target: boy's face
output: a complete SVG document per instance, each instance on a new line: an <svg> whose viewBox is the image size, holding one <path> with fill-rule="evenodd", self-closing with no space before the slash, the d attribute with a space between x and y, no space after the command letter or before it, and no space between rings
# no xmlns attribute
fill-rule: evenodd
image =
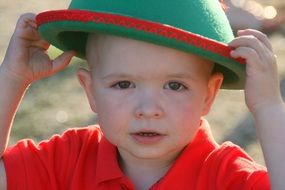
<svg viewBox="0 0 285 190"><path fill-rule="evenodd" d="M223 78L221 74L211 74L212 67L211 63L196 56L187 54L179 51L134 40L110 36L102 36L97 39L94 35L89 38L89 42L87 48L89 64L92 66L91 72L81 71L77 74L87 94L91 107L98 115L99 123L102 130L107 139L118 147L121 157L133 157L141 159L149 159L172 158L178 155L181 150L192 140L199 126L201 116L207 114L209 110L215 95L221 84Z"/></svg>

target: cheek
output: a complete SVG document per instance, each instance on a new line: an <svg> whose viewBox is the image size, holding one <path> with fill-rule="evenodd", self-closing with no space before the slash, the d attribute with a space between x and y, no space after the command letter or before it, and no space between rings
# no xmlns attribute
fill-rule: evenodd
<svg viewBox="0 0 285 190"><path fill-rule="evenodd" d="M118 135L123 133L121 132L126 130L124 127L127 123L129 117L128 108L129 104L125 103L124 99L115 96L111 93L106 90L100 90L102 91L97 91L95 98L96 102L96 106L98 117L98 122L103 131L107 138L111 135Z"/></svg>
<svg viewBox="0 0 285 190"><path fill-rule="evenodd" d="M172 126L175 126L171 131L173 135L172 138L171 142L173 143L174 147L179 147L183 148L193 140L198 129L200 125L201 121L201 116L194 111L189 112L187 113L181 112L181 114L177 117L176 117L172 120L176 120L174 125Z"/></svg>
<svg viewBox="0 0 285 190"><path fill-rule="evenodd" d="M184 132L187 131L191 134L196 130L200 123L201 117L201 112L200 105L196 103L184 103L174 110L176 113L172 115L176 115L172 118L175 122L176 127L180 129L181 135L184 135Z"/></svg>
<svg viewBox="0 0 285 190"><path fill-rule="evenodd" d="M175 133L177 134L176 138L184 139L184 141L188 141L192 139L197 130L200 125L201 118L202 114L203 102L201 97L197 96L187 96L183 98L175 99L175 100L172 105L167 108L169 113L169 117L171 117L172 125L175 126Z"/></svg>
<svg viewBox="0 0 285 190"><path fill-rule="evenodd" d="M199 93L196 94L192 93L184 93L186 94L175 97L177 96L171 96L165 101L169 102L168 105L168 110L171 110L171 112L175 112L173 114L180 118L181 121L189 120L191 118L199 117L202 115L203 105L204 107L203 100L203 95L202 95Z"/></svg>

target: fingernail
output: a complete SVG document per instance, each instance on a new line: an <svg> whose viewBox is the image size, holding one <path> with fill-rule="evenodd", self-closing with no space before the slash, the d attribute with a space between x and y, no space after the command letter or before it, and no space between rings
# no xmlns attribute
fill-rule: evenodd
<svg viewBox="0 0 285 190"><path fill-rule="evenodd" d="M238 29L237 34L240 34L244 32L246 30L239 30Z"/></svg>

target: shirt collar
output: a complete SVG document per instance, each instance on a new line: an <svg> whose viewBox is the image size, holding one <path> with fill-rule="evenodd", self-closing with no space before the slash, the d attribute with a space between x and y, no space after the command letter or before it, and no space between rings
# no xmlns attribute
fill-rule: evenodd
<svg viewBox="0 0 285 190"><path fill-rule="evenodd" d="M203 166L204 162L212 151L216 149L219 146L214 139L211 132L210 127L208 123L205 119L202 119L200 126L195 137L192 142L188 144L167 173L158 183L156 186L159 189L183 189L187 186L190 190L196 187L194 186L198 179L197 180L198 173Z"/></svg>
<svg viewBox="0 0 285 190"><path fill-rule="evenodd" d="M117 179L125 177L121 170L118 164L117 157L117 148L112 144L102 135L102 137L99 141L98 153L97 158L96 178L96 184L98 184L105 181Z"/></svg>

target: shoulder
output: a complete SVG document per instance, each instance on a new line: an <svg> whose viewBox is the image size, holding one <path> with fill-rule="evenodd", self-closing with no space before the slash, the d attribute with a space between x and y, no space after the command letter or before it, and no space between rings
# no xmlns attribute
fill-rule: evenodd
<svg viewBox="0 0 285 190"><path fill-rule="evenodd" d="M34 141L28 139L20 141L14 146L10 148L4 153L3 160L7 177L7 184L13 189L21 189L27 186L32 187L32 189L41 189L44 185L48 189L54 189L52 185L57 184L60 180L60 185L67 188L59 188L62 189L67 189L68 186L73 179L74 175L81 171L80 168L93 168L96 163L98 149L101 139L103 136L99 126L87 126L89 127L77 128L70 128L61 135L54 135L48 140L43 141L38 144L34 143ZM76 167L79 171L76 171Z"/></svg>
<svg viewBox="0 0 285 190"><path fill-rule="evenodd" d="M101 130L99 126L97 125L91 125L93 126L89 126L77 128L71 128L67 130L61 135L55 135L50 139L57 138L74 138L83 139L87 140L91 138L93 139L94 138L98 139L102 138L103 135Z"/></svg>
<svg viewBox="0 0 285 190"><path fill-rule="evenodd" d="M218 160L222 162L223 164L234 165L241 167L245 168L243 169L248 169L250 168L260 170L265 170L266 172L266 168L265 167L258 164L240 147L238 145L234 144L231 142L223 142L225 143L221 144L218 148L214 150L210 156L211 157L217 161Z"/></svg>
<svg viewBox="0 0 285 190"><path fill-rule="evenodd" d="M95 145L99 142L103 135L101 131L99 126L95 125L94 126L90 126L79 128L71 128L65 131L61 134L57 134L53 135L50 139L41 141L40 143L36 144L33 140L29 139L24 139L18 142L15 146L8 148L4 155L4 156L9 154L11 152L25 151L26 152L36 152L34 151L41 152L53 152L56 150L80 149L80 147L85 146L91 143Z"/></svg>
<svg viewBox="0 0 285 190"><path fill-rule="evenodd" d="M79 151L82 147L87 146L91 145L96 147L103 136L99 126L95 125L91 126L90 126L78 128L71 128L67 130L60 135L55 135L53 136L48 140L43 141L39 143L38 147L51 146L55 146L59 147L62 146L69 147L73 149L78 149Z"/></svg>
<svg viewBox="0 0 285 190"><path fill-rule="evenodd" d="M237 145L234 144L230 142L225 142L213 151L208 157L206 161L209 164L214 165L218 168L220 173L228 174L235 173L245 174L252 173L259 171L261 171L267 173L267 168L257 163L241 148Z"/></svg>
<svg viewBox="0 0 285 190"><path fill-rule="evenodd" d="M212 172L214 172L216 177L216 181L219 186L227 189L235 189L235 187L246 189L270 189L268 173L266 167L263 166L255 162L243 149L236 145L230 142L225 142L212 152L208 157L205 162L207 169L211 168Z"/></svg>

